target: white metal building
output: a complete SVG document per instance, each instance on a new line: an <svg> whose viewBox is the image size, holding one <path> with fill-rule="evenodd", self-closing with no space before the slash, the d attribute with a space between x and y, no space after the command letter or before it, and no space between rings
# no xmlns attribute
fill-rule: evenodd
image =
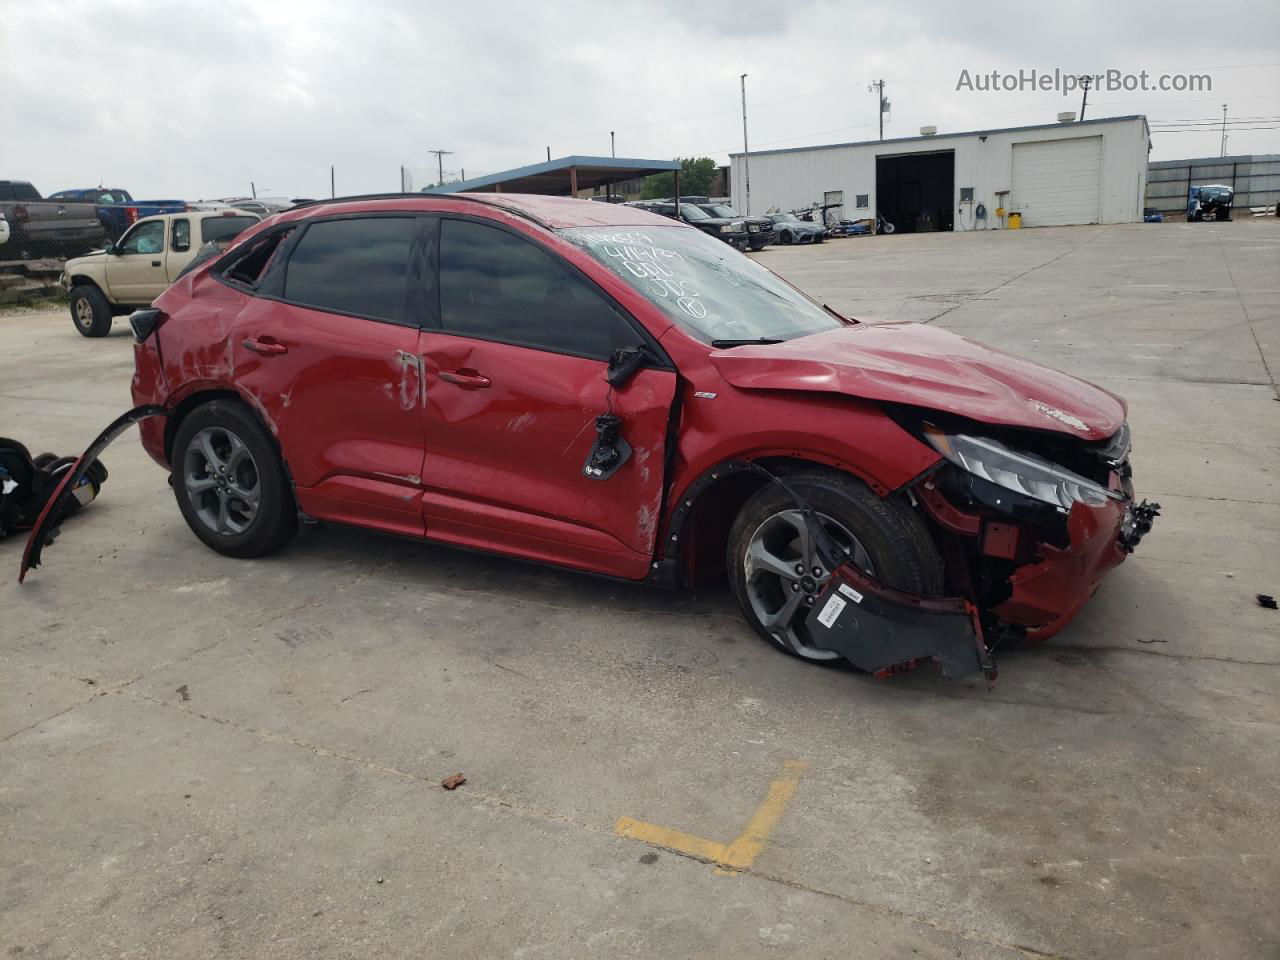
<svg viewBox="0 0 1280 960"><path fill-rule="evenodd" d="M1010 128L755 152L749 153L750 213L807 208L817 203L843 203L842 217L853 219L874 217L877 209L901 232L924 230L998 229L1004 225L996 209L1020 213L1023 227L1076 224L1133 222L1141 220L1151 138L1145 116L1137 115ZM731 183L735 208L748 213L747 170L743 154L733 154ZM978 214L980 205L986 210L985 222Z"/></svg>

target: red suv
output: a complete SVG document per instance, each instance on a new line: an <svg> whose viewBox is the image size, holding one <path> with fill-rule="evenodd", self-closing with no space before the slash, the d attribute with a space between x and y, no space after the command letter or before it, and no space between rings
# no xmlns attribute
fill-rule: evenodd
<svg viewBox="0 0 1280 960"><path fill-rule="evenodd" d="M552 197L491 195L357 197L308 205L277 215L244 234L229 251L179 280L132 321L137 339L133 398L166 412L142 423L143 446L170 473L178 505L195 535L221 554L250 558L277 549L295 535L301 517L339 522L632 580L682 586L726 572L746 619L765 639L812 662L839 659L879 672L934 656L949 673L991 671L988 647L1009 636L1047 637L1065 625L1150 525L1156 507L1132 502L1125 403L1103 389L927 325L856 322L814 301L752 260L694 228L631 207Z"/></svg>

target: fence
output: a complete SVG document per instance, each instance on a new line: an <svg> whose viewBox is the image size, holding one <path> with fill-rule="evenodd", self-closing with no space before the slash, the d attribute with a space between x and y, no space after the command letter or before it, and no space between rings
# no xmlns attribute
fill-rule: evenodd
<svg viewBox="0 0 1280 960"><path fill-rule="evenodd" d="M1185 213L1189 187L1210 184L1222 184L1232 187L1235 193L1234 208L1242 213L1252 207L1274 207L1280 200L1280 154L1200 158L1172 161L1158 161L1149 163L1145 206L1167 214Z"/></svg>

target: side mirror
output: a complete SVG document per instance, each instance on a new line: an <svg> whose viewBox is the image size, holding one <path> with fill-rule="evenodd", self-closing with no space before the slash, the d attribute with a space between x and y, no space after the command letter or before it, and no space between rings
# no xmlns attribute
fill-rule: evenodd
<svg viewBox="0 0 1280 960"><path fill-rule="evenodd" d="M621 348L614 350L611 356L606 373L606 380L612 387L620 387L626 384L651 359L648 349L643 346Z"/></svg>
<svg viewBox="0 0 1280 960"><path fill-rule="evenodd" d="M109 241L104 248L105 253L110 256L115 256L119 255L119 251L115 244Z"/></svg>

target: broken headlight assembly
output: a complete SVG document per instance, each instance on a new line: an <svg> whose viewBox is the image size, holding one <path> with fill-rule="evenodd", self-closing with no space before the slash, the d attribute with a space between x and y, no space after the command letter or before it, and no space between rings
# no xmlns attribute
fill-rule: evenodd
<svg viewBox="0 0 1280 960"><path fill-rule="evenodd" d="M1017 451L993 439L965 434L948 434L929 423L923 427L923 436L942 456L965 472L1002 488L1051 506L1066 514L1076 501L1092 506L1100 506L1112 500L1126 500L1125 494L1110 490L1088 479L1036 455Z"/></svg>

